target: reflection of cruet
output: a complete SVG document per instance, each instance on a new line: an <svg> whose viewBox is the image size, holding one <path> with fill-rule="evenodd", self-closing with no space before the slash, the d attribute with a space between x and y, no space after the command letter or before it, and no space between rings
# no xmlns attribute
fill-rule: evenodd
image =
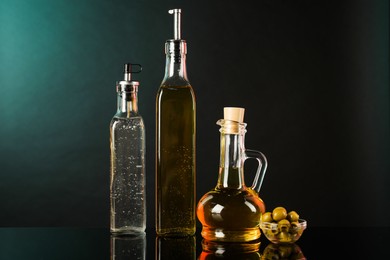
<svg viewBox="0 0 390 260"><path fill-rule="evenodd" d="M220 242L208 241L204 239L202 242L202 251L198 259L199 260L212 260L216 259L221 260L221 259L230 260L230 259L235 260L239 259L252 260L260 260L260 254L259 250L260 246L260 239L249 242L238 243L234 242Z"/></svg>
<svg viewBox="0 0 390 260"><path fill-rule="evenodd" d="M261 214L265 212L265 204L257 193L259 193L267 166L267 161L265 156L261 152L245 149L244 140L246 129L246 125L243 121L244 113L244 108L228 107L224 107L224 119L219 120L217 124L221 126L220 131L220 156L219 175L217 184L215 188L204 195L200 200L197 207L197 216L203 227L201 234L203 238L212 241L239 242L251 241L259 238L261 233L259 225ZM250 158L256 159L259 164L253 183L251 187L246 186L244 180L244 161Z"/></svg>

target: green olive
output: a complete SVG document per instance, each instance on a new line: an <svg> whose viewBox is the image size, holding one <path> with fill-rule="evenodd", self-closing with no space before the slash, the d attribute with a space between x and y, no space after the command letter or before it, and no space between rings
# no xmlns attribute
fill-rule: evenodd
<svg viewBox="0 0 390 260"><path fill-rule="evenodd" d="M298 232L300 228L300 223L296 221L289 223L291 224L290 233L294 233L292 234L298 233Z"/></svg>
<svg viewBox="0 0 390 260"><path fill-rule="evenodd" d="M289 233L287 232L280 232L277 236L280 242L286 243L291 242L291 238Z"/></svg>
<svg viewBox="0 0 390 260"><path fill-rule="evenodd" d="M290 222L294 222L298 221L299 217L299 216L296 211L291 211L287 214L287 218Z"/></svg>
<svg viewBox="0 0 390 260"><path fill-rule="evenodd" d="M261 221L264 222L271 222L273 221L272 214L271 212L267 212L263 214L262 213Z"/></svg>
<svg viewBox="0 0 390 260"><path fill-rule="evenodd" d="M281 232L285 231L289 231L290 227L290 223L287 219L283 219L279 221L278 224L278 228Z"/></svg>
<svg viewBox="0 0 390 260"><path fill-rule="evenodd" d="M272 212L272 216L273 220L277 222L281 220L286 218L287 216L287 212L285 208L283 207L276 207Z"/></svg>
<svg viewBox="0 0 390 260"><path fill-rule="evenodd" d="M277 229L273 229L269 232L273 235L275 235L279 234L279 230Z"/></svg>

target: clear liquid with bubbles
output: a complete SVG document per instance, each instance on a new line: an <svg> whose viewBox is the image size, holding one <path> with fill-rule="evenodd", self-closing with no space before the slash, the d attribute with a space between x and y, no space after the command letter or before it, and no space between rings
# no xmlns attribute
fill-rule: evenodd
<svg viewBox="0 0 390 260"><path fill-rule="evenodd" d="M125 233L144 232L146 228L146 214L145 169L145 128L141 115L134 117L114 117L111 122L110 136L111 156L110 195L110 204L111 206L110 212L111 233Z"/></svg>

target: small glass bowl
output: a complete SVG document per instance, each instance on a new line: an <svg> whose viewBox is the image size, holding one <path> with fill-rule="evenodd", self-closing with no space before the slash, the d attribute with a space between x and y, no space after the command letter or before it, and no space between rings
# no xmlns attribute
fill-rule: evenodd
<svg viewBox="0 0 390 260"><path fill-rule="evenodd" d="M279 244L283 243L290 244L295 243L302 235L307 226L307 222L303 219L299 219L298 222L292 223L286 224L288 225L280 224L273 222L261 222L260 225L262 232L267 238L270 241L275 244Z"/></svg>

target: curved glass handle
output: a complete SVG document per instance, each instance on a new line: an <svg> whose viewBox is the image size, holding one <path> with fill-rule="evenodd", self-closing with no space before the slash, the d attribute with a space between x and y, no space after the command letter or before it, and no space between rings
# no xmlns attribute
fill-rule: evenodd
<svg viewBox="0 0 390 260"><path fill-rule="evenodd" d="M254 180L251 188L257 192L258 193L260 191L264 177L267 167L267 160L264 154L258 151L254 150L246 149L245 152L245 156L246 156L245 160L249 158L252 158L257 160L259 165L258 166Z"/></svg>

